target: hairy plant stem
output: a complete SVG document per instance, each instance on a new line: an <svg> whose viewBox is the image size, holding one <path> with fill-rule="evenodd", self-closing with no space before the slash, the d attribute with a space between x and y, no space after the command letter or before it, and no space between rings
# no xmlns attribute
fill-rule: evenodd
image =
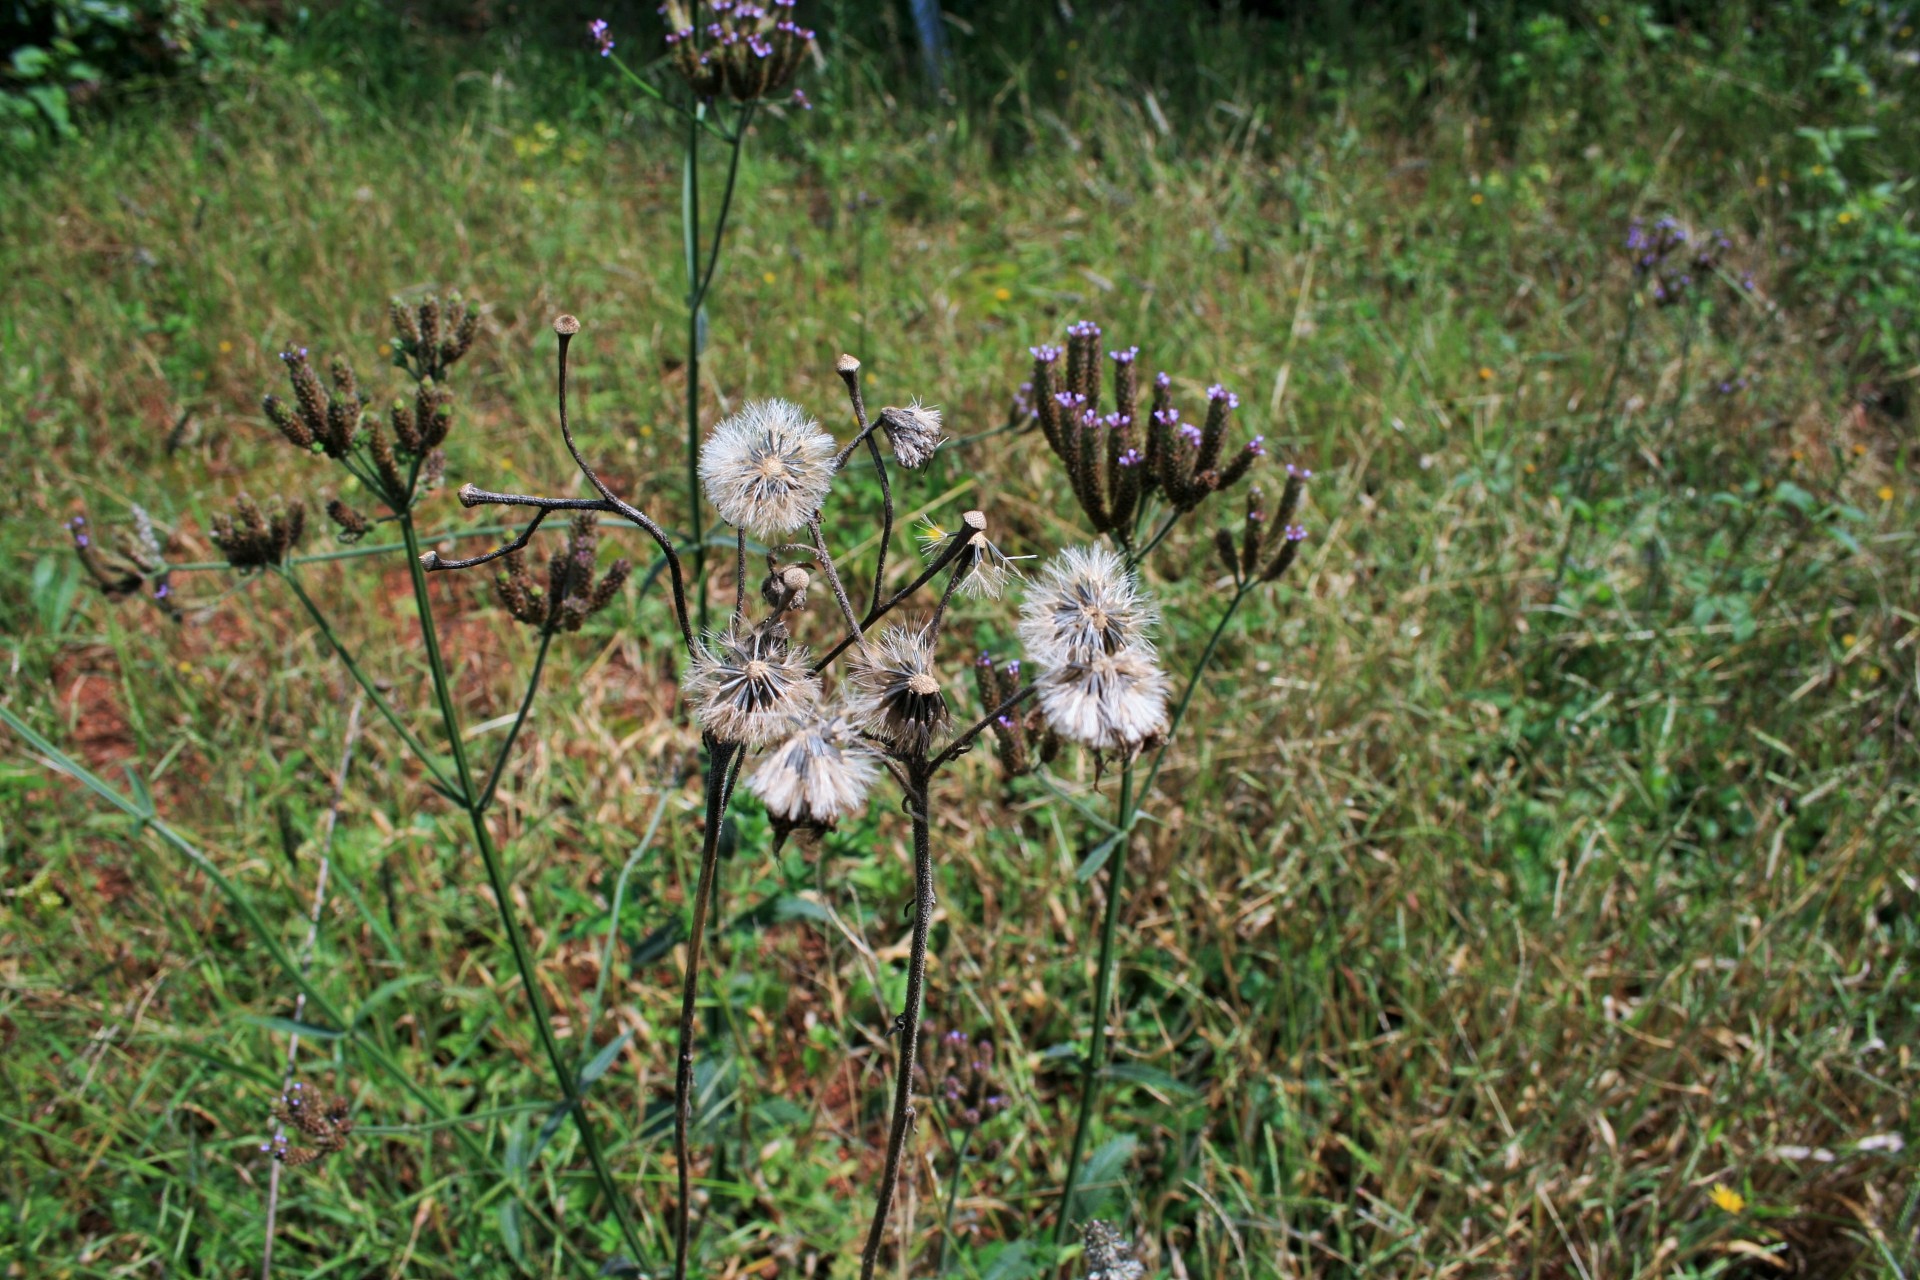
<svg viewBox="0 0 1920 1280"><path fill-rule="evenodd" d="M698 982L708 909L716 874L721 827L742 752L739 745L719 742L708 736L703 743L707 753L705 827L702 837L701 858L687 940L687 955L679 1017L674 1109L674 1136L678 1189L678 1200L674 1223L674 1279L685 1280L689 1258L692 1182L690 1139L695 1028Z"/></svg>
<svg viewBox="0 0 1920 1280"><path fill-rule="evenodd" d="M862 1254L860 1280L872 1280L898 1183L905 1145L916 1114L911 1102L931 919L936 902L930 838L929 795L932 767L923 755L904 761L907 799L912 824L916 895L905 1006L892 1027L900 1036L893 1107L887 1150L873 1218Z"/></svg>
<svg viewBox="0 0 1920 1280"><path fill-rule="evenodd" d="M1123 765L1117 806L1117 840L1106 861L1106 904L1097 963L1091 1046L1082 1069L1075 1127L1054 1235L1057 1244L1065 1241L1071 1218L1071 1205L1093 1113L1097 1105L1100 1081L1106 1059L1108 1010L1114 967L1114 952L1131 827L1134 817L1134 759Z"/></svg>
<svg viewBox="0 0 1920 1280"><path fill-rule="evenodd" d="M452 695L452 688L440 648L417 535L410 511L398 519L407 550L413 594L435 696L453 760L463 810L468 817L520 981L525 992L538 1037L601 1190L613 1210L625 1244L637 1260L643 1253L626 1198L621 1194L575 1086L575 1076L555 1037L532 958L512 903L509 881L485 815L488 797L476 789ZM522 704L522 719L531 698Z"/></svg>

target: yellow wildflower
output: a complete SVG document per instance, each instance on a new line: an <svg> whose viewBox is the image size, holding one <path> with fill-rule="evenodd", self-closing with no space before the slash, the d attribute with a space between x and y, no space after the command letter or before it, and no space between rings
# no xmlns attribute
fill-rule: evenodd
<svg viewBox="0 0 1920 1280"><path fill-rule="evenodd" d="M1710 1198L1717 1207L1730 1214L1737 1214L1743 1211L1747 1202L1744 1196L1722 1184L1715 1184L1709 1192Z"/></svg>

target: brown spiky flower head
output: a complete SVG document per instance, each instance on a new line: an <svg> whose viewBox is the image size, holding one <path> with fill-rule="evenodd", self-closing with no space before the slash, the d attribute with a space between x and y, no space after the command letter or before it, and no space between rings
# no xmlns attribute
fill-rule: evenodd
<svg viewBox="0 0 1920 1280"><path fill-rule="evenodd" d="M546 586L536 584L527 570L523 553L516 551L504 558L505 570L495 577L496 595L503 608L518 621L546 632L577 632L588 617L604 609L614 599L630 573L630 562L619 558L596 581L597 526L591 513L577 514L565 544L549 561Z"/></svg>
<svg viewBox="0 0 1920 1280"><path fill-rule="evenodd" d="M313 1146L290 1146L286 1132L279 1132L259 1149L290 1168L303 1165L345 1149L353 1129L349 1106L344 1098L330 1097L295 1080L272 1107L272 1115L278 1123L299 1133L312 1142Z"/></svg>
<svg viewBox="0 0 1920 1280"><path fill-rule="evenodd" d="M699 471L706 497L723 519L766 540L800 529L817 512L829 489L835 470L835 444L832 437L792 402L774 399L751 402L716 426L701 449Z"/></svg>
<svg viewBox="0 0 1920 1280"><path fill-rule="evenodd" d="M284 501L276 496L264 510L249 497L243 494L236 498L232 512L213 517L209 536L231 567L244 571L261 569L282 563L304 534L305 508L298 500Z"/></svg>
<svg viewBox="0 0 1920 1280"><path fill-rule="evenodd" d="M935 632L930 624L917 628L890 623L876 639L868 639L850 666L850 680L859 693L857 716L864 730L904 755L923 754L950 723L950 709L935 668Z"/></svg>
<svg viewBox="0 0 1920 1280"><path fill-rule="evenodd" d="M731 630L705 640L688 669L684 687L698 724L719 741L758 747L785 734L794 718L808 716L819 702L819 682L808 667L806 651L790 642L784 625L769 621L749 630Z"/></svg>
<svg viewBox="0 0 1920 1280"><path fill-rule="evenodd" d="M683 0L668 0L660 9L668 28L665 38L672 65L700 98L710 100L725 96L741 102L767 99L781 94L788 87L816 33L793 22L794 0L771 0L764 5L745 0L707 0L690 4ZM602 21L589 26L589 35L609 54L613 46L610 32ZM809 104L797 91L794 100L803 107Z"/></svg>
<svg viewBox="0 0 1920 1280"><path fill-rule="evenodd" d="M1297 555L1299 546L1309 534L1305 526L1293 522L1307 481L1313 472L1290 463L1286 467L1287 482L1275 509L1268 511L1262 491L1257 485L1250 489L1246 512L1238 545L1229 529L1216 530L1215 549L1224 567L1239 587L1276 581L1289 569Z"/></svg>
<svg viewBox="0 0 1920 1280"><path fill-rule="evenodd" d="M457 292L444 299L430 294L418 303L410 306L397 297L390 301L390 317L395 333L392 343L395 366L408 370L417 380L442 381L447 369L470 350L478 332L480 312L466 304Z"/></svg>

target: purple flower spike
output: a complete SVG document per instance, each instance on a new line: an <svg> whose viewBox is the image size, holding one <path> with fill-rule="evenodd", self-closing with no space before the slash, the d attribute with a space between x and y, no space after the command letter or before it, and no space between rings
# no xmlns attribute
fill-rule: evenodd
<svg viewBox="0 0 1920 1280"><path fill-rule="evenodd" d="M1292 478L1297 478L1304 481L1312 478L1313 474L1311 470L1288 463L1285 469L1287 475Z"/></svg>
<svg viewBox="0 0 1920 1280"><path fill-rule="evenodd" d="M997 717L997 723L1004 728L1011 730L1014 726L1014 722L1009 716L1002 714Z"/></svg>
<svg viewBox="0 0 1920 1280"><path fill-rule="evenodd" d="M1309 534L1304 525L1293 524L1285 527L1284 534L1286 541L1295 543L1305 540Z"/></svg>
<svg viewBox="0 0 1920 1280"><path fill-rule="evenodd" d="M1055 393L1054 398L1059 405L1069 410L1074 409L1085 403L1086 397L1079 393L1064 391Z"/></svg>
<svg viewBox="0 0 1920 1280"><path fill-rule="evenodd" d="M1264 435L1259 435L1250 440L1247 446L1247 451L1255 456L1265 456L1267 452L1264 445Z"/></svg>
<svg viewBox="0 0 1920 1280"><path fill-rule="evenodd" d="M1163 410L1156 410L1153 414L1154 421L1160 425L1169 427L1178 423L1180 415L1177 408L1169 407Z"/></svg>
<svg viewBox="0 0 1920 1280"><path fill-rule="evenodd" d="M1136 345L1125 349L1112 351L1108 353L1110 359L1120 364L1129 364L1134 362L1139 350Z"/></svg>
<svg viewBox="0 0 1920 1280"><path fill-rule="evenodd" d="M1007 674L1012 675L1018 675L1021 665L1020 660L1014 659L1009 661L1006 667Z"/></svg>
<svg viewBox="0 0 1920 1280"><path fill-rule="evenodd" d="M1191 424L1182 424L1180 428L1180 435L1191 446L1197 447L1202 443L1203 434L1200 428Z"/></svg>
<svg viewBox="0 0 1920 1280"><path fill-rule="evenodd" d="M1163 371L1156 374L1154 382L1156 388L1163 389L1169 389L1171 385L1171 379L1169 374Z"/></svg>
<svg viewBox="0 0 1920 1280"><path fill-rule="evenodd" d="M1239 403L1237 395L1228 390L1221 384L1214 384L1208 388L1207 394L1209 399L1213 401L1226 401L1229 409L1237 408Z"/></svg>
<svg viewBox="0 0 1920 1280"><path fill-rule="evenodd" d="M1119 455L1116 461L1119 466L1126 467L1132 467L1138 465L1143 461L1143 457L1137 449L1129 448Z"/></svg>
<svg viewBox="0 0 1920 1280"><path fill-rule="evenodd" d="M1080 337L1097 338L1101 332L1100 326L1091 321L1081 321L1069 326L1068 333L1070 337Z"/></svg>
<svg viewBox="0 0 1920 1280"><path fill-rule="evenodd" d="M170 584L161 581L156 587L154 591L154 598L157 600L165 600L171 597Z"/></svg>
<svg viewBox="0 0 1920 1280"><path fill-rule="evenodd" d="M803 91L797 88L793 92L792 103L803 110L812 111L812 104Z"/></svg>
<svg viewBox="0 0 1920 1280"><path fill-rule="evenodd" d="M588 24L589 37L596 45L601 56L609 56L615 46L610 34L610 24L603 19L595 19Z"/></svg>
<svg viewBox="0 0 1920 1280"><path fill-rule="evenodd" d="M1060 348L1047 344L1030 347L1030 353L1040 362L1050 364L1058 360L1061 354Z"/></svg>

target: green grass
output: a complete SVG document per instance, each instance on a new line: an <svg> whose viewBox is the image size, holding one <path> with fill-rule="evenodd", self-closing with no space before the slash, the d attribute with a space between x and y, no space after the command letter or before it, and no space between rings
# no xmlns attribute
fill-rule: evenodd
<svg viewBox="0 0 1920 1280"><path fill-rule="evenodd" d="M1160 101L1094 70L1052 95L1014 69L994 112L890 111L877 83L837 63L810 116L761 119L715 301L708 420L752 395L783 394L838 422L837 352L861 356L873 405L924 396L961 436L1000 426L1033 344L1087 316L1173 374L1185 405L1223 380L1275 457L1313 466L1307 551L1289 583L1250 600L1159 784L1127 872L1114 1079L1094 1141L1103 1198L1163 1274L1632 1276L1805 1274L1914 1275L1914 1160L1861 1139L1914 1133L1916 592L1909 421L1875 408L1912 373L1864 356L1872 296L1803 264L1839 234L1796 126L1878 122L1884 136L1858 163L1900 174L1906 105L1894 87L1783 106L1749 62L1620 46L1579 81L1600 108L1569 119L1551 81L1495 128L1466 88L1443 88L1412 117L1385 75L1222 76L1213 93ZM680 436L677 134L646 112L622 118L600 66L478 44L439 52L473 74L380 87L361 61L302 57L111 126L0 183L0 461L13 481L0 550L8 709L124 793L134 766L162 818L218 866L269 934L175 848L46 768L16 735L0 768L0 1257L17 1275L246 1274L258 1265L267 1171L259 1157L295 994L265 944L299 949L353 688L279 582L179 575L187 621L83 591L61 521L83 508L103 534L144 504L182 562L212 558L207 522L236 491L323 499L338 475L290 454L257 413L287 345L348 355L378 392L389 294L457 286L489 308L429 526L474 524L449 495L461 483L571 491L551 407L551 314L573 311L585 447L626 493L676 519ZM353 1150L285 1176L276 1256L285 1274L587 1274L619 1246L571 1127L531 1154L553 1092L468 835L387 727L370 718L344 791L314 981L352 1030L302 1045L303 1074L355 1100ZM728 861L702 1084L707 1193L700 1270L846 1268L864 1229L885 1121L889 1018L904 985L907 822L885 801L844 831L771 857L765 818L743 803ZM581 1058L631 1032L590 1101L659 1269L670 1237L674 926L698 846L697 740L675 719L665 599L632 591L555 650L495 816L564 1043ZM969 1144L953 1265L1004 1280L1035 1268L1063 1169L1102 903L1074 872L1096 833L1033 783L1004 787L984 753L946 775L928 1028L990 1035L1009 1111ZM987 509L1010 552L1043 552L1079 535L1036 437L997 435L953 452L904 487L906 509ZM313 564L303 578L425 736L435 724L398 558ZM1756 289L1717 288L1711 315L1629 306L1625 219L1666 213L1728 229ZM510 715L533 649L471 575L433 585L466 723ZM1208 508L1153 560L1171 665L1184 672L1224 604L1207 543L1239 499ZM896 1216L927 1275L956 1137L930 1112ZM1010 607L967 604L954 643L1005 644ZM1070 756L1055 766L1072 788L1113 787ZM587 1024L612 930L605 1010Z"/></svg>

